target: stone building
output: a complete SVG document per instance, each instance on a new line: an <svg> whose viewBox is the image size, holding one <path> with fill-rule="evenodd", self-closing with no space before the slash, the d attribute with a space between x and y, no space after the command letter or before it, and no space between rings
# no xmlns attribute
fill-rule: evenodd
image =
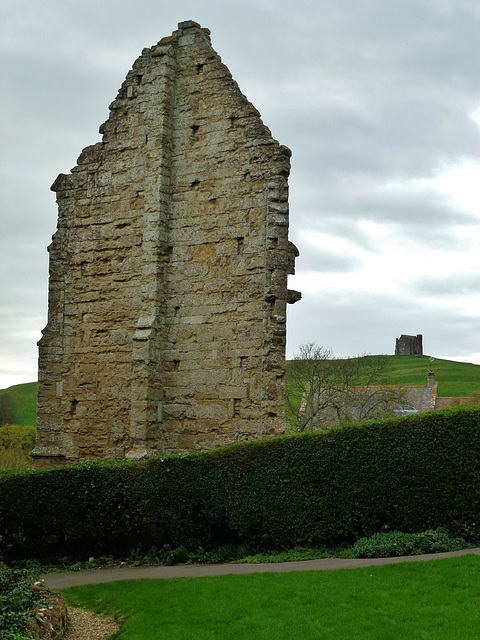
<svg viewBox="0 0 480 640"><path fill-rule="evenodd" d="M122 458L139 459L155 455L208 449L233 442L275 435L284 431L284 399L286 303L298 300L301 294L287 290L287 274L293 273L297 249L288 240L288 200L289 150L274 140L253 105L243 95L211 45L209 31L190 21L138 57L111 106L109 119L100 127L102 141L83 150L70 174L60 174L53 185L59 208L58 227L50 247L49 310L47 326L39 343L39 371L37 444L33 454L39 467L87 459Z"/></svg>
<svg viewBox="0 0 480 640"><path fill-rule="evenodd" d="M423 355L423 338L422 334L418 334L415 336L401 334L400 338L396 338L395 355Z"/></svg>

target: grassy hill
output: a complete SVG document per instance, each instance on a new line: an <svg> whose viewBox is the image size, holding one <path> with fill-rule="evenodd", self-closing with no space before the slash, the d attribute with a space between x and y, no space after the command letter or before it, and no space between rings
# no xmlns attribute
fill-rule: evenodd
<svg viewBox="0 0 480 640"><path fill-rule="evenodd" d="M426 356L387 356L388 368L386 374L389 384L397 386L414 385L425 385L427 380L427 371L432 370L435 374L435 379L438 384L438 392L440 397L456 397L469 396L473 393L480 391L480 365L439 359ZM287 390L289 379L289 364L287 360Z"/></svg>
<svg viewBox="0 0 480 640"><path fill-rule="evenodd" d="M388 356L389 371L388 371L391 384L398 385L419 385L426 384L427 373L429 369L434 371L436 380L438 384L438 392L440 397L449 397L468 396L475 392L480 391L480 365L433 358L426 356Z"/></svg>
<svg viewBox="0 0 480 640"><path fill-rule="evenodd" d="M480 391L480 365L433 358L433 362L429 356L387 356L389 368L388 375L390 383L394 385L419 385L426 384L427 372L430 369L434 371L440 397L449 397L468 396L475 392ZM33 382L13 386L0 391L0 394L8 393L14 401L16 409L16 417L15 424L22 425L36 425L36 403L37 383ZM287 386L288 384L288 361L287 363Z"/></svg>
<svg viewBox="0 0 480 640"><path fill-rule="evenodd" d="M6 389L0 390L0 394L8 394L12 399L15 405L16 415L14 423L17 425L26 426L36 426L36 406L37 386L37 382L32 382L13 386Z"/></svg>

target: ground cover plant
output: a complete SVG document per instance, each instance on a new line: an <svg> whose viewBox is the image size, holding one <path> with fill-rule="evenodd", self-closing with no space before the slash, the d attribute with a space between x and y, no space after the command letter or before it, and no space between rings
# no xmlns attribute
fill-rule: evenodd
<svg viewBox="0 0 480 640"><path fill-rule="evenodd" d="M262 552L242 558L238 562L257 563L291 562L316 559L337 557L346 559L351 558L366 558L407 556L454 551L476 546L476 542L470 542L459 536L451 536L445 529L440 528L419 533L404 533L399 531L379 532L367 537L360 538L351 545L342 545L335 547L321 547L317 548L296 546L292 549L280 551Z"/></svg>
<svg viewBox="0 0 480 640"><path fill-rule="evenodd" d="M10 568L4 566L0 568L0 638L3 640L22 640L24 632L33 613L34 608L42 601L42 593L35 591L31 588L36 578L29 571Z"/></svg>
<svg viewBox="0 0 480 640"><path fill-rule="evenodd" d="M393 557L437 553L448 551L454 551L468 548L469 544L466 540L460 537L453 537L441 527L436 530L430 530L419 533L407 533L396 531L391 531L387 533L382 532L357 540L352 547L344 552L342 557L359 558Z"/></svg>
<svg viewBox="0 0 480 640"><path fill-rule="evenodd" d="M411 640L474 640L480 638L480 608L474 605L480 599L480 558L475 555L438 560L336 571L313 572L269 573L186 579L126 581L70 588L61 592L69 605L86 607L94 611L125 618L119 637L123 640L157 640L161 635L172 640L190 640L195 637L205 640L314 640L325 638L332 640L396 640L407 638Z"/></svg>
<svg viewBox="0 0 480 640"><path fill-rule="evenodd" d="M154 546L145 549L141 543L124 556L105 555L88 557L70 556L55 558L53 563L34 560L18 560L16 566L25 567L37 573L45 572L74 571L104 567L153 565L243 563L265 564L302 561L326 558L360 558L410 556L428 553L438 553L478 547L480 540L467 540L458 536L452 536L445 530L441 528L413 534L396 531L376 533L369 537L362 538L351 544L316 547L296 546L292 548L274 549L262 539L251 545L225 545L209 550L200 547L192 551L183 546L172 548L168 544L161 548ZM0 539L0 553L2 548Z"/></svg>

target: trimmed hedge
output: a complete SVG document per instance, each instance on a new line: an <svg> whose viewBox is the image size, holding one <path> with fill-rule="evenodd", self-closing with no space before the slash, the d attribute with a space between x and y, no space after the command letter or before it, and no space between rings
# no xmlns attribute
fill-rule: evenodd
<svg viewBox="0 0 480 640"><path fill-rule="evenodd" d="M138 462L112 461L80 463L72 466L0 474L0 534L15 556L75 553L121 552L139 544L150 544L209 548L230 542L254 542L268 532L274 545L291 547L300 544L320 544L354 539L375 533L383 522L400 531L416 532L443 526L456 535L480 536L480 407L427 413L398 419L385 420L318 433L303 434L234 445L206 453L181 455Z"/></svg>

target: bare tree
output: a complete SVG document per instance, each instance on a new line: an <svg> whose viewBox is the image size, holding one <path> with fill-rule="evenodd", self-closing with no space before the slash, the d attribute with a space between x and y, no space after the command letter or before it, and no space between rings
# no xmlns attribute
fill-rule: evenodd
<svg viewBox="0 0 480 640"><path fill-rule="evenodd" d="M300 432L313 430L315 419L321 410L330 405L329 390L329 380L333 373L333 354L331 350L312 343L300 345L299 353L295 355L293 360L287 363L287 394L286 409L287 419L294 430Z"/></svg>
<svg viewBox="0 0 480 640"><path fill-rule="evenodd" d="M386 356L363 355L350 358L335 358L329 349L310 343L300 347L300 351L287 365L287 396L286 409L287 419L293 430L300 432L324 429L379 418L393 416L403 405L405 401L402 389L388 385L388 361Z"/></svg>

